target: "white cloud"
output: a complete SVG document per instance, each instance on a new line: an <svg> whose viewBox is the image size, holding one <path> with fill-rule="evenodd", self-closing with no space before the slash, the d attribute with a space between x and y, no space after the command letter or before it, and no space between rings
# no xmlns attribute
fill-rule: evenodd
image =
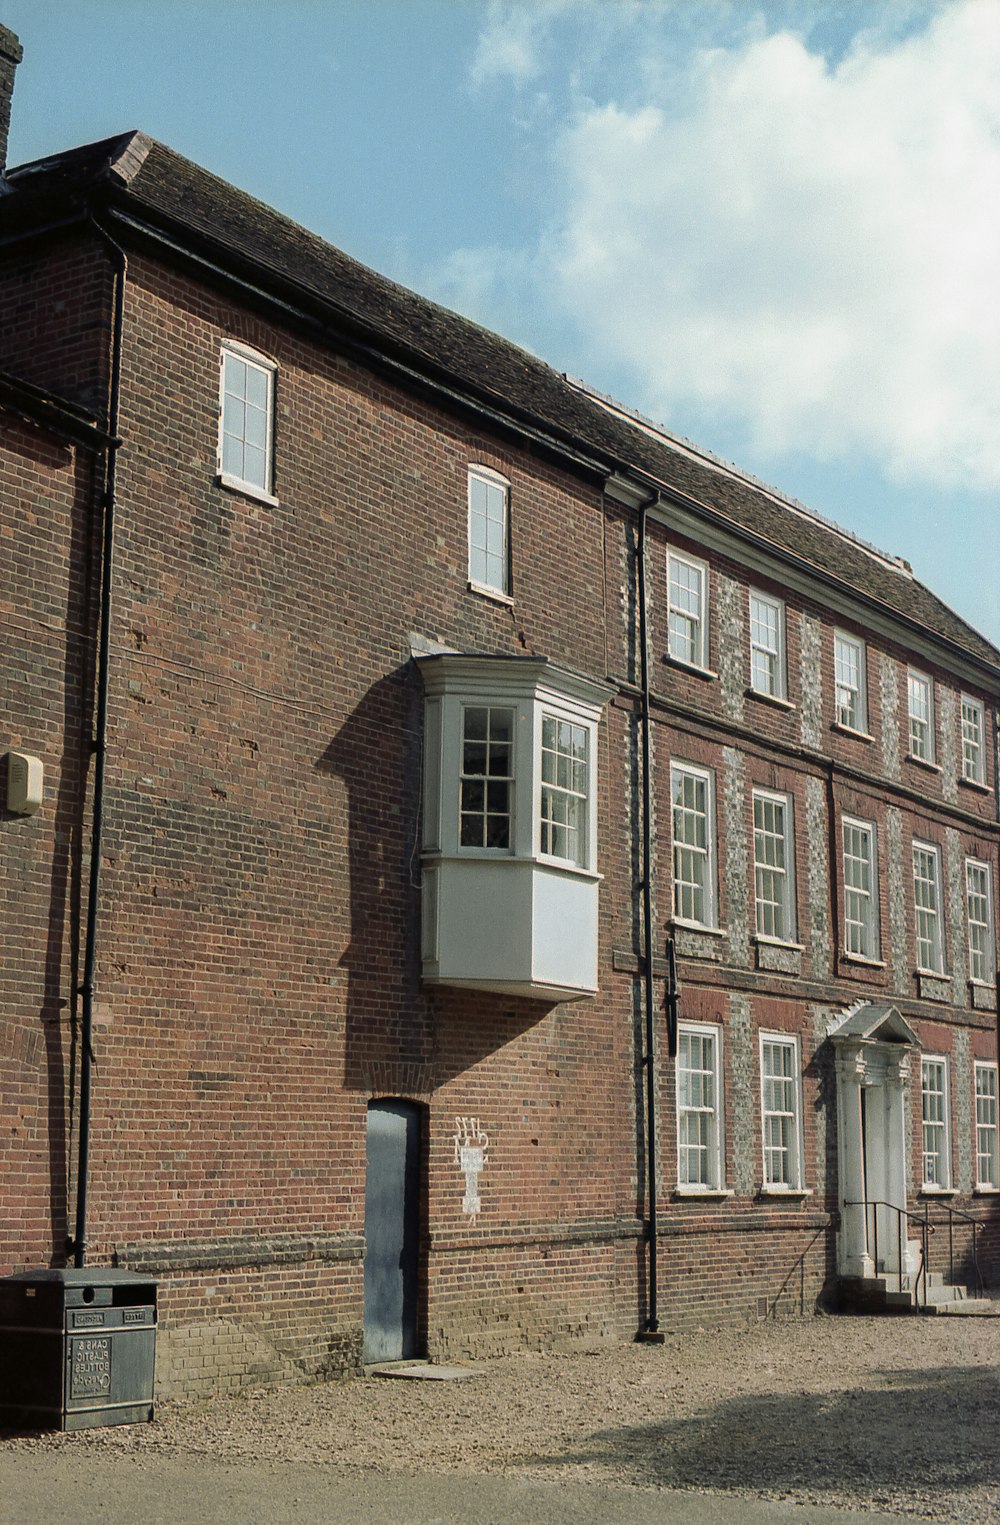
<svg viewBox="0 0 1000 1525"><path fill-rule="evenodd" d="M565 9L570 0L537 0L529 7L506 0L490 0L486 20L481 32L470 71L472 84L480 86L506 77L521 85L535 78L542 71L545 46L548 41L552 22L560 11Z"/></svg>
<svg viewBox="0 0 1000 1525"><path fill-rule="evenodd" d="M669 59L674 88L663 92L650 32L647 57L635 56L630 82L639 81L646 98L581 106L557 143L548 228L527 269L544 270L549 288L587 339L589 369L626 368L634 379L631 400L667 422L685 405L741 421L762 453L807 452L828 460L865 456L898 480L980 488L1000 485L1000 92L1000 4L995 0L948 0L919 31L903 38L860 32L834 66L791 31L746 30L721 45ZM525 29L507 25L508 73L537 71L539 39L528 12L495 6L495 31L519 14ZM475 272L481 297L488 281L485 264ZM504 56L496 42L492 56L498 70Z"/></svg>

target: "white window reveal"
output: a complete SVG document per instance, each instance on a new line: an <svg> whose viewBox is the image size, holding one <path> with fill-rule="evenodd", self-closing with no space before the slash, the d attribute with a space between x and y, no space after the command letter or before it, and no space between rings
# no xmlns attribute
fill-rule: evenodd
<svg viewBox="0 0 1000 1525"><path fill-rule="evenodd" d="M704 669L708 668L708 569L705 563L672 551L668 555L668 652L671 657L688 665Z"/></svg>
<svg viewBox="0 0 1000 1525"><path fill-rule="evenodd" d="M763 1181L765 1190L776 1191L802 1189L801 1095L798 1041L795 1037L760 1034L762 1101Z"/></svg>
<svg viewBox="0 0 1000 1525"><path fill-rule="evenodd" d="M238 345L226 344L221 351L219 469L222 482L226 485L267 497L271 496L273 479L273 429L275 365Z"/></svg>
<svg viewBox="0 0 1000 1525"><path fill-rule="evenodd" d="M982 1190L1000 1190L1000 1163L998 1159L998 1072L996 1063L976 1062L975 1069L976 1136L976 1186Z"/></svg>
<svg viewBox="0 0 1000 1525"><path fill-rule="evenodd" d="M874 823L846 817L843 821L844 892L845 918L845 952L861 959L876 960L879 953L878 884L877 875L877 835Z"/></svg>
<svg viewBox="0 0 1000 1525"><path fill-rule="evenodd" d="M774 698L786 698L785 668L785 621L784 606L780 600L751 590L749 607L750 624L751 687L755 692Z"/></svg>
<svg viewBox="0 0 1000 1525"><path fill-rule="evenodd" d="M756 928L758 936L790 943L795 934L794 895L794 847L791 798L785 795L753 791Z"/></svg>
<svg viewBox="0 0 1000 1525"><path fill-rule="evenodd" d="M987 863L971 858L966 858L966 869L969 963L969 978L976 983L992 982L994 975L992 897L991 870Z"/></svg>
<svg viewBox="0 0 1000 1525"><path fill-rule="evenodd" d="M966 781L981 784L985 782L985 766L984 747L985 725L984 706L981 702L963 693L961 702L962 758L962 776Z"/></svg>
<svg viewBox="0 0 1000 1525"><path fill-rule="evenodd" d="M940 850L936 845L913 841L913 871L917 967L927 972L939 974L943 972L944 966L941 907L941 869Z"/></svg>
<svg viewBox="0 0 1000 1525"><path fill-rule="evenodd" d="M541 837L540 850L543 855L561 859L580 867L587 867L587 833L589 790L589 733L586 727L546 713L542 719L541 791L540 818Z"/></svg>
<svg viewBox="0 0 1000 1525"><path fill-rule="evenodd" d="M550 1001L576 999L597 990L598 949L597 794L595 779L598 725L611 690L540 657L506 657L415 652L425 691L422 828L421 931L422 972L425 982Z"/></svg>
<svg viewBox="0 0 1000 1525"><path fill-rule="evenodd" d="M947 1058L934 1056L923 1056L921 1068L922 1111L922 1182L924 1189L950 1189L950 1130Z"/></svg>
<svg viewBox="0 0 1000 1525"><path fill-rule="evenodd" d="M867 706L865 660L865 643L859 638L837 631L835 635L835 688L836 720L841 727L864 734L867 730Z"/></svg>
<svg viewBox="0 0 1000 1525"><path fill-rule="evenodd" d="M510 487L506 479L484 467L474 466L469 469L468 496L469 580L474 587L505 596L510 594Z"/></svg>
<svg viewBox="0 0 1000 1525"><path fill-rule="evenodd" d="M715 867L714 812L712 776L709 770L678 762L671 764L674 912L678 919L701 926L715 926Z"/></svg>
<svg viewBox="0 0 1000 1525"><path fill-rule="evenodd" d="M721 1089L721 1029L715 1026L681 1023L678 1027L678 1047L676 1067L678 1150L678 1186L681 1191L718 1191L724 1188L724 1176Z"/></svg>
<svg viewBox="0 0 1000 1525"><path fill-rule="evenodd" d="M930 763L934 763L934 724L932 679L910 668L908 676L909 749L911 757Z"/></svg>
<svg viewBox="0 0 1000 1525"><path fill-rule="evenodd" d="M507 707L469 706L464 708L460 792L460 844L462 848L476 848L509 851L511 846L514 711Z"/></svg>

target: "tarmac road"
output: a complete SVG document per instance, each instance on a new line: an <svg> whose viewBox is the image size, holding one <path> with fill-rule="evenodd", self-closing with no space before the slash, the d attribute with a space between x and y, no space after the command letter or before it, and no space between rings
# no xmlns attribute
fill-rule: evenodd
<svg viewBox="0 0 1000 1525"><path fill-rule="evenodd" d="M881 1525L913 1516L877 1514L677 1491L598 1486L568 1482L538 1483L500 1477L345 1475L318 1464L267 1462L222 1463L206 1457L75 1454L60 1450L27 1452L0 1445L0 1522L4 1525L49 1525L62 1520L78 1525L316 1525L371 1525L391 1520L396 1525L602 1525L623 1521L631 1525L819 1525L838 1521Z"/></svg>

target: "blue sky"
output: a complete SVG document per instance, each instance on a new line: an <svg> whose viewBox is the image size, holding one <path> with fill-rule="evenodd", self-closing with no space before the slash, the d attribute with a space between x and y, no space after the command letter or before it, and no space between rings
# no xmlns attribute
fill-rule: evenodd
<svg viewBox="0 0 1000 1525"><path fill-rule="evenodd" d="M12 164L137 126L283 211L374 267L473 317L912 563L917 576L1000 646L1000 2L991 0L293 0L0 0L0 19L20 35L26 53L16 81L9 159Z"/></svg>

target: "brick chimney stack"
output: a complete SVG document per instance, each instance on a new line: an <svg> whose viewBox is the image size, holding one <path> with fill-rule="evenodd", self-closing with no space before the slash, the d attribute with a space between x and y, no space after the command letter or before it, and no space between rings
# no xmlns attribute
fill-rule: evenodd
<svg viewBox="0 0 1000 1525"><path fill-rule="evenodd" d="M12 96L16 69L23 56L23 50L17 36L4 26L0 24L0 180L5 172Z"/></svg>

